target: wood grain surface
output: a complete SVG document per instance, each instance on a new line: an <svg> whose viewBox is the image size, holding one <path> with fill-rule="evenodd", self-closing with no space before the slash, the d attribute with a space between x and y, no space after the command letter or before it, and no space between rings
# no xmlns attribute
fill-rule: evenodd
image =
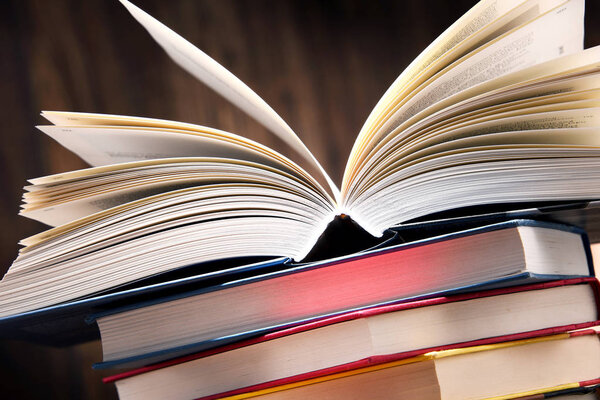
<svg viewBox="0 0 600 400"><path fill-rule="evenodd" d="M86 167L82 161L33 127L44 122L39 116L40 110L68 110L144 116L178 120L206 125L245 135L273 147L279 144L266 130L175 65L116 0L2 0L0 6L0 270L3 274L16 255L18 240L45 229L42 225L17 216L23 186L28 178ZM468 9L476 1L382 1L283 1L133 0L141 7L175 30L225 66L263 97L294 129L338 183L355 137L371 109L387 87L409 62L441 32ZM101 384L101 374L91 369L91 364L101 360L100 342L61 349L49 348L21 342L0 342L0 397L4 399L116 399L114 387ZM586 47L600 44L600 1L588 0L586 20Z"/></svg>

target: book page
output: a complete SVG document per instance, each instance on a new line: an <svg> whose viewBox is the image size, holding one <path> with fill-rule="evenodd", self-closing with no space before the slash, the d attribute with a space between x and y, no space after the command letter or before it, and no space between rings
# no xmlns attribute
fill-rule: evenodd
<svg viewBox="0 0 600 400"><path fill-rule="evenodd" d="M479 84L455 94L427 108L411 118L399 127L393 135L399 134L403 130L413 130L412 126L421 127L434 119L443 119L451 115L456 115L479 108L509 101L552 94L570 92L598 87L596 74L600 72L600 45L574 54L561 57L514 72L499 77Z"/></svg>
<svg viewBox="0 0 600 400"><path fill-rule="evenodd" d="M107 241L130 234L140 236L139 232L160 226L164 229L173 223L180 224L183 219L198 218L214 219L218 217L248 216L263 213L284 215L286 218L310 224L317 220L326 219L328 212L312 204L304 197L296 193L281 191L278 187L267 184L254 184L249 183L240 185L222 184L188 188L136 201L135 208L128 204L89 216L83 219L59 226L23 240L29 246L21 250L18 259L19 269L11 269L11 273L19 272L20 269L35 265L50 253L56 262L58 256L63 255L68 258L76 257L75 251L84 247L88 249L94 244L107 245Z"/></svg>
<svg viewBox="0 0 600 400"><path fill-rule="evenodd" d="M261 163L295 175L306 181L311 187L318 188L327 196L329 195L312 176L285 157L260 144L230 133L196 126L196 130L189 130L132 126L118 126L85 124L80 126L38 126L38 128L91 165L97 166L153 159L184 157L221 157ZM69 113L71 120L74 116L79 120L86 120L83 116Z"/></svg>
<svg viewBox="0 0 600 400"><path fill-rule="evenodd" d="M499 78L501 84L490 82L468 90L466 95L459 94L460 98L465 100L424 118L406 128L402 136L392 135L378 144L357 174L348 189L347 201L356 196L355 189L361 187L365 174L371 174L374 169L386 168L380 165L390 152L419 136L447 127L470 121L479 116L495 116L502 110L513 111L515 115L534 112L526 107L531 106L540 106L554 104L554 107L545 109L545 111L584 107L581 103L570 107L569 102L589 100L594 103L600 89L600 73L585 74L581 76L564 77L548 80L543 78L556 72L556 68L569 67L577 67L580 62L584 64L600 58L600 48L593 48L576 55L564 57L553 61L549 65L533 67L534 73L524 73L511 74L512 78ZM537 76L542 82L530 84L514 84L520 79L526 79L531 76ZM593 71L599 68L594 64L582 68L586 71L589 67ZM452 105L454 95L446 103ZM541 108L538 112L544 112Z"/></svg>
<svg viewBox="0 0 600 400"><path fill-rule="evenodd" d="M388 187L424 173L433 171L440 168L453 167L451 163L435 163L436 158L442 159L450 155L457 155L461 153L470 153L478 151L508 148L526 148L535 147L540 148L549 147L572 148L579 147L593 149L600 145L600 140L594 129L586 125L579 128L557 128L548 130L538 129L519 131L496 132L472 137L466 137L435 145L413 154L404 155L404 159L399 155L396 165L385 169L378 174L374 173L365 189L353 204L357 204L369 196L377 196L380 191L386 191ZM485 157L483 152L480 157L471 159L470 163L477 163L486 161ZM457 161L457 165L466 165L466 160ZM541 152L535 158L543 157L545 153Z"/></svg>
<svg viewBox="0 0 600 400"><path fill-rule="evenodd" d="M424 129L428 126L468 112L473 112L481 108L495 106L505 103L562 93L569 93L597 88L600 88L600 46L570 55L565 56L493 79L453 95L446 99L427 108L401 125L397 130L379 143L373 150L360 169L356 172L353 180L347 187L346 198L354 196L348 193L357 191L357 179L371 168L373 164L373 157L380 154L381 149L386 146L388 142L393 140L399 143L409 139L414 133Z"/></svg>
<svg viewBox="0 0 600 400"><path fill-rule="evenodd" d="M481 0L466 13L449 27L412 61L410 65L401 73L383 95L368 117L357 139L357 143L366 134L367 128L371 126L383 110L404 86L432 63L467 38L493 22L500 16L527 2L523 0L511 0L507 1L489 0Z"/></svg>
<svg viewBox="0 0 600 400"><path fill-rule="evenodd" d="M470 51L518 26L559 5L566 0L521 0L517 1L481 1L458 20L421 53L401 74L381 98L365 122L355 142L347 165L354 165L365 145L390 115L395 107L404 97L433 75ZM348 178L349 168L347 166L344 177L345 182Z"/></svg>
<svg viewBox="0 0 600 400"><path fill-rule="evenodd" d="M98 166L152 159L180 157L209 156L231 158L263 163L270 166L291 171L290 167L258 150L249 146L245 146L239 142L228 141L222 137L214 135L172 130L132 127L66 126L38 126L39 129L68 149L76 154L92 166Z"/></svg>
<svg viewBox="0 0 600 400"><path fill-rule="evenodd" d="M380 135L385 136L402 123L422 110L453 94L494 78L567 54L574 53L582 49L583 39L583 29L582 22L584 9L582 0L570 0L570 1L496 41L469 55L455 64L450 66L443 72L424 85L422 89L397 110L380 131Z"/></svg>
<svg viewBox="0 0 600 400"><path fill-rule="evenodd" d="M381 105L386 107L380 111L378 118L369 122L363 134L365 138L356 140L361 143L380 129L382 125L390 116L405 96L415 90L429 78L461 57L490 41L515 28L562 4L566 0L527 0L489 23L458 43L452 48L423 68L416 74L412 74L410 79L394 96L389 98ZM502 2L503 6L507 7L512 2Z"/></svg>
<svg viewBox="0 0 600 400"><path fill-rule="evenodd" d="M357 159L354 165L348 164L348 168L356 172L369 152L376 146L377 142L394 130L411 117L446 98L456 93L503 75L568 54L581 50L583 39L583 0L571 0L536 19L476 50L434 76L401 104L379 132L370 139L361 152L361 158ZM343 185L344 194L348 184L346 180ZM349 180L353 174L348 174Z"/></svg>
<svg viewBox="0 0 600 400"><path fill-rule="evenodd" d="M484 204L488 205L569 200L573 201L596 198L600 193L597 183L600 158L596 128L578 128L576 133L571 129L561 135L553 135L559 142L564 139L571 140L574 133L578 138L574 142L582 144L577 146L547 144L546 132L525 131L528 141L538 139L538 144L498 144L454 150L447 153L436 154L411 166L365 190L351 206L350 211L353 219L371 233L382 232L392 224L401 224L410 220L443 211ZM492 135L521 137L520 133L492 134ZM587 138L591 144L588 148L585 144ZM505 136L502 140L513 139Z"/></svg>
<svg viewBox="0 0 600 400"><path fill-rule="evenodd" d="M505 107L514 107L518 108L532 102L543 102L550 98L558 99L566 95L585 96L581 99L599 99L596 93L600 86L600 66L593 66L598 71L587 74L577 74L551 79L541 78L539 82L524 84L511 84L515 82L502 79L503 83L508 83L506 87L495 88L495 86L485 84L472 90L464 96L460 94L459 98L466 99L452 106L445 108L426 117L418 123L405 130L408 140L414 133L426 132L442 125L452 125L451 119L459 122L464 118L468 121L468 115L477 115L481 110L486 109L493 115L495 109L501 109ZM383 142L378 145L378 150L386 146L388 142Z"/></svg>
<svg viewBox="0 0 600 400"><path fill-rule="evenodd" d="M587 90L600 87L598 78L600 71L600 45L580 52L555 59L487 81L453 95L428 107L399 126L394 132L377 144L376 148L382 147L387 141L392 140L399 135L407 136L439 121L445 121L449 118L458 116L483 108L524 99L538 98L549 95Z"/></svg>
<svg viewBox="0 0 600 400"><path fill-rule="evenodd" d="M366 173L370 175L377 169L389 168L392 161L399 154L405 154L412 153L424 147L451 140L449 135L470 136L476 135L485 130L498 132L512 130L519 130L543 128L549 129L600 125L600 121L596 120L596 112L592 109L600 107L600 91L597 91L596 96L586 100L577 100L568 102L548 103L532 107L520 107L504 112L497 112L481 116L477 115L432 128L420 131L409 139L399 142L393 140L386 143L368 163L369 167L363 169L358 177Z"/></svg>
<svg viewBox="0 0 600 400"><path fill-rule="evenodd" d="M279 187L282 192L291 191L306 198L310 202L326 209L331 209L332 205L320 194L309 187L301 180L291 175L264 165L231 159L215 158L183 158L165 160L161 163L153 162L139 162L116 165L108 175L100 173L95 176L92 169L86 174L80 174L80 179L73 179L74 174L63 174L63 181L54 181L50 185L42 186L24 196L25 203L20 214L52 226L64 224L83 218L91 214L146 197L193 186L202 186L220 184L268 183L274 187Z"/></svg>
<svg viewBox="0 0 600 400"><path fill-rule="evenodd" d="M459 126L475 120L479 120L483 118L493 118L497 115L509 113L513 115L525 114L534 109L542 108L546 111L583 108L588 106L577 106L577 104L594 104L600 101L600 86L594 89L591 85L591 89L565 93L560 93L538 96L540 97L522 99L469 111L438 122L434 123L419 131L419 135L447 128L451 126Z"/></svg>
<svg viewBox="0 0 600 400"><path fill-rule="evenodd" d="M339 190L314 156L288 125L269 105L245 84L229 71L189 42L142 10L126 0L120 0L136 20L141 24L176 63L195 77L206 84L267 128L289 145L306 161L316 167L326 181L334 198L339 199Z"/></svg>
<svg viewBox="0 0 600 400"><path fill-rule="evenodd" d="M427 159L430 155L456 149L487 145L491 145L490 141L503 140L499 144L538 143L543 144L544 139L548 140L547 144L553 144L576 145L581 144L576 129L571 136L561 130L571 128L591 128L600 126L600 100L594 100L589 103L590 108L574 109L541 112L525 115L515 115L493 118L476 123L470 123L464 126L432 134L414 141L409 145L403 146L378 163L364 175L360 184L368 188L383 176L388 176L420 159ZM515 132L520 131L519 135L488 136L495 133ZM533 137L529 136L526 132L531 130L540 131ZM590 145L594 143L587 137L588 133L583 144ZM534 139L539 142L527 142ZM541 133L547 131L546 137ZM560 133L557 137L554 133Z"/></svg>

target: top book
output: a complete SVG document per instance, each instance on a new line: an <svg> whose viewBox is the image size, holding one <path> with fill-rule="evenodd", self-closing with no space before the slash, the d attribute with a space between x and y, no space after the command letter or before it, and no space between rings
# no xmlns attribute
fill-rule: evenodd
<svg viewBox="0 0 600 400"><path fill-rule="evenodd" d="M186 123L126 116L46 111L41 114L55 125L38 127L94 167L30 180L21 214L55 227L21 241L24 247L0 284L0 317L73 299L187 265L217 259L253 256L286 256L301 261L314 246L327 225L338 215L347 215L373 236L381 236L386 229L417 218L448 210L478 205L600 199L600 152L598 132L600 112L600 47L583 50L584 0L482 0L444 32L403 71L378 102L359 133L347 163L341 187L337 187L305 145L276 112L240 80L196 47L128 1L120 1L177 63L273 132L294 151L291 159L263 145L231 133Z"/></svg>

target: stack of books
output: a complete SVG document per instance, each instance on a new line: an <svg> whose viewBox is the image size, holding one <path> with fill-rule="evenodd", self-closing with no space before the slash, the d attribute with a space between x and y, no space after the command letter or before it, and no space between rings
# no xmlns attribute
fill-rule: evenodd
<svg viewBox="0 0 600 400"><path fill-rule="evenodd" d="M26 188L21 214L54 227L22 241L23 249L0 283L0 327L2 335L58 344L74 343L100 335L105 359L95 367L126 370L110 377L122 399L244 399L384 399L595 398L600 377L600 285L594 276L589 240L599 240L600 160L600 48L582 50L584 0L482 0L425 49L388 89L365 123L351 152L340 189L293 131L254 91L201 51L127 0L120 1L176 62L265 126L289 147L290 157L233 133L179 122L125 116L47 111L41 114L53 124L38 128L91 164L92 168L33 179Z"/></svg>

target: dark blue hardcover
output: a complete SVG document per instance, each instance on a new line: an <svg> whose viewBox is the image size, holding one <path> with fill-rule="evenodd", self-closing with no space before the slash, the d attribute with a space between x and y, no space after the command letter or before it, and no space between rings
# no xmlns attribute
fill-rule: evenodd
<svg viewBox="0 0 600 400"><path fill-rule="evenodd" d="M324 267L385 252L394 252L456 238L470 236L486 232L520 226L538 226L563 230L576 233L581 235L586 251L590 275L594 274L589 244L584 231L575 227L552 223L527 220L515 220L443 235L428 239L387 247L383 249L367 251L360 254L296 267L263 275L255 276L210 287L131 305L90 316L89 321L93 322L96 318L179 299L185 297L196 296L211 292L264 280ZM162 350L132 357L95 364L93 368L135 368L224 345L277 330L286 328L312 320L315 316L307 318L250 331L246 331L236 334ZM548 281L566 279L575 277L568 275L545 275L535 274L528 271L523 271L515 274L504 276L473 284L444 290L434 291L416 296L399 298L394 300L370 305L377 306L403 301L461 293ZM329 317L342 313L360 309L365 307L358 307L321 315L317 318Z"/></svg>

